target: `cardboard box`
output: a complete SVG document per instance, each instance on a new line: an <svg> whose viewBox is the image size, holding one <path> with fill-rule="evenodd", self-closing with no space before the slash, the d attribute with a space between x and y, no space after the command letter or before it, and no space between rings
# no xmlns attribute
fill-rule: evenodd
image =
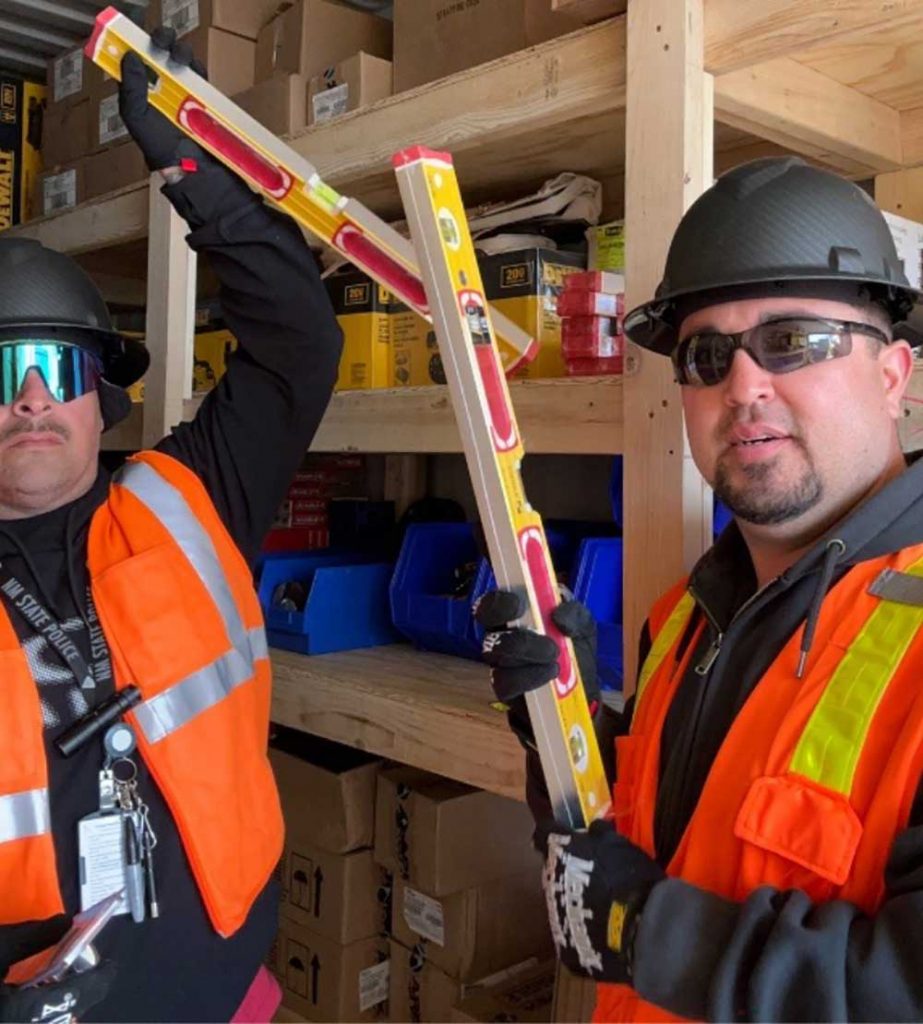
<svg viewBox="0 0 923 1024"><path fill-rule="evenodd" d="M0 230L30 219L38 215L42 208L40 177L43 165L40 148L42 133L42 120L48 92L43 85L23 81L17 77L0 73Z"/></svg>
<svg viewBox="0 0 923 1024"><path fill-rule="evenodd" d="M552 1013L554 998L555 964L552 960L515 972L500 982L472 988L459 1005L453 1008L451 1021L461 1024L472 1022L479 1024L498 1021L542 1024L553 1020Z"/></svg>
<svg viewBox="0 0 923 1024"><path fill-rule="evenodd" d="M85 99L76 104L62 103L49 105L44 113L42 128L42 157L46 166L53 167L71 162L87 155L92 150L91 113L91 100Z"/></svg>
<svg viewBox="0 0 923 1024"><path fill-rule="evenodd" d="M591 1020L596 1004L596 982L590 978L576 975L558 963L556 974L553 1013L552 1020L561 1024L579 1024Z"/></svg>
<svg viewBox="0 0 923 1024"><path fill-rule="evenodd" d="M379 773L376 803L375 856L377 862L415 888L437 898L520 872L536 873L540 867L532 841L534 824L527 805L413 768L398 766Z"/></svg>
<svg viewBox="0 0 923 1024"><path fill-rule="evenodd" d="M551 10L549 0L502 0L502 15L498 17L497 0L398 0L394 8L394 89L397 93L529 47L544 41L583 27L579 18Z"/></svg>
<svg viewBox="0 0 923 1024"><path fill-rule="evenodd" d="M383 940L367 939L345 946L338 945L283 916L276 940L270 952L268 966L279 981L283 991L283 1005L310 1021L327 1022L349 1021L354 1022L380 1020L382 1008L390 996L390 966L387 946Z"/></svg>
<svg viewBox="0 0 923 1024"><path fill-rule="evenodd" d="M131 140L87 157L85 161L86 181L86 198L94 198L126 187L148 179L149 172L143 156L138 146Z"/></svg>
<svg viewBox="0 0 923 1024"><path fill-rule="evenodd" d="M123 143L130 138L128 131L120 115L119 108L118 81L110 79L95 89L90 101L91 113L91 147L90 152Z"/></svg>
<svg viewBox="0 0 923 1024"><path fill-rule="evenodd" d="M374 834L376 782L381 760L361 751L313 736L309 737L294 730L274 726L270 758L285 813L288 842L293 845L309 844L337 854L371 846Z"/></svg>
<svg viewBox="0 0 923 1024"><path fill-rule="evenodd" d="M255 41L217 28L199 27L185 36L183 41L190 45L195 56L206 68L210 83L221 92L228 96L233 96L250 88L254 83ZM109 79L102 87L107 92L115 87L115 80Z"/></svg>
<svg viewBox="0 0 923 1024"><path fill-rule="evenodd" d="M45 215L62 212L82 203L86 199L85 170L85 160L78 160L68 167L60 167L41 173L39 191L41 198L41 212Z"/></svg>
<svg viewBox="0 0 923 1024"><path fill-rule="evenodd" d="M625 274L625 247L624 220L619 220L587 228L586 234L588 245L588 269Z"/></svg>
<svg viewBox="0 0 923 1024"><path fill-rule="evenodd" d="M355 851L347 854L334 854L298 840L287 842L281 866L282 897L281 912L288 918L322 936L343 945L389 932L391 893L387 872L375 863L371 849Z"/></svg>
<svg viewBox="0 0 923 1024"><path fill-rule="evenodd" d="M923 284L923 224L890 212L882 211L887 222L899 256L903 263L905 273L911 286L919 290Z"/></svg>
<svg viewBox="0 0 923 1024"><path fill-rule="evenodd" d="M349 269L332 274L325 282L339 324L343 333L343 347L336 386L336 390L383 388L389 387L392 379L392 367L390 337L390 307L393 300L389 292L359 270Z"/></svg>
<svg viewBox="0 0 923 1024"><path fill-rule="evenodd" d="M453 1007L465 997L466 987L464 983L451 978L428 961L420 948L408 949L392 938L390 945L390 995L389 1002L390 1020L398 1022L444 1022L450 1019Z"/></svg>
<svg viewBox="0 0 923 1024"><path fill-rule="evenodd" d="M306 79L300 74L276 74L234 97L234 101L270 131L279 136L291 135L303 129L307 123L306 102L307 98Z"/></svg>
<svg viewBox="0 0 923 1024"><path fill-rule="evenodd" d="M389 60L392 52L392 23L388 20L330 0L295 0L292 4L260 31L256 45L256 81L263 81L276 72L299 73L309 78L361 51Z"/></svg>
<svg viewBox="0 0 923 1024"><path fill-rule="evenodd" d="M445 384L446 380L435 332L431 324L403 303L394 301L390 308L390 321L392 364L392 375L391 386L395 387Z"/></svg>
<svg viewBox="0 0 923 1024"><path fill-rule="evenodd" d="M283 5L284 0L151 0L149 21L152 26L162 25L174 28L181 38L201 27L221 29L255 41L261 28L268 23Z"/></svg>
<svg viewBox="0 0 923 1024"><path fill-rule="evenodd" d="M408 948L423 942L428 960L451 977L464 981L475 981L533 957L547 958L553 954L546 904L541 886L541 859L535 852L533 868L437 899L415 889L399 878L394 878L392 936Z"/></svg>
<svg viewBox="0 0 923 1024"><path fill-rule="evenodd" d="M518 378L554 378L566 376L566 367L561 348L561 320L557 312L557 301L568 275L584 268L584 258L572 253L536 248L479 257L479 264L487 299L515 323L532 334L539 344L539 351L535 360L516 374Z"/></svg>
<svg viewBox="0 0 923 1024"><path fill-rule="evenodd" d="M48 94L49 105L55 105L64 103L75 104L89 98L92 84L92 70L94 66L84 55L82 47L64 53L48 61L47 70Z"/></svg>
<svg viewBox="0 0 923 1024"><path fill-rule="evenodd" d="M388 97L392 94L392 66L390 61L360 52L310 78L307 91L307 111L309 124L320 124Z"/></svg>

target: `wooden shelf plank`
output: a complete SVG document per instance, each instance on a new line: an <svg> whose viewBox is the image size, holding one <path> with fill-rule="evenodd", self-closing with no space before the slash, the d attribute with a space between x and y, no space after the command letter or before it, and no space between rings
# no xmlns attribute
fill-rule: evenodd
<svg viewBox="0 0 923 1024"><path fill-rule="evenodd" d="M492 697L487 669L479 663L446 656L419 652L404 644L311 657L275 650L271 652L274 676L272 718L280 724L334 740L521 800L524 794L524 756L521 746L508 728L505 716L489 707Z"/></svg>
<svg viewBox="0 0 923 1024"><path fill-rule="evenodd" d="M587 25L596 22L625 13L627 6L627 0L552 0L552 10L579 18Z"/></svg>
<svg viewBox="0 0 923 1024"><path fill-rule="evenodd" d="M310 450L314 451L354 451L370 453L458 453L463 451L446 386L348 391L335 393ZM620 376L514 381L510 388L528 454L618 454L623 448L622 383ZM202 399L198 398L185 402L185 419L192 419Z"/></svg>

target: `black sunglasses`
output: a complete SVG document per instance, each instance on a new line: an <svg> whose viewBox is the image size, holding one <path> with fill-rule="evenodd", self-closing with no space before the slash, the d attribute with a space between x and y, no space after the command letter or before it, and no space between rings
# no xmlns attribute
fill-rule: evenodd
<svg viewBox="0 0 923 1024"><path fill-rule="evenodd" d="M683 385L711 386L719 383L729 375L736 350L743 350L762 368L774 374L789 373L807 366L850 355L852 348L852 334L867 335L888 344L890 340L884 332L870 325L856 322L809 318L782 318L762 323L740 333L699 332L681 341L671 356L677 382Z"/></svg>

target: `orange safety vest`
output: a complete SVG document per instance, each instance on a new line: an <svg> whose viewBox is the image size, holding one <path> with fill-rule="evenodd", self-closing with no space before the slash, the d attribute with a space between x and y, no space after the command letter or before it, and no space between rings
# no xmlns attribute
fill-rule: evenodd
<svg viewBox="0 0 923 1024"><path fill-rule="evenodd" d="M844 899L873 914L884 899L884 871L895 837L906 826L923 767L923 544L855 566L827 593L804 678L795 677L803 626L789 640L747 700L720 747L691 819L666 872L729 900L742 901L760 886L802 890L815 902ZM704 624L700 624L681 658L677 658L679 644L691 621L695 604L682 582L658 602L650 618L652 649L641 671L630 735L616 740L618 777L612 806L617 830L653 856L661 736L665 719ZM597 991L596 1021L673 1021L682 1019L643 1000L628 986L600 984Z"/></svg>
<svg viewBox="0 0 923 1024"><path fill-rule="evenodd" d="M261 612L248 566L227 532L197 475L165 454L146 452L134 456L113 478L107 499L93 515L88 540L88 570L100 622L110 647L116 687L137 686L144 699L126 716L136 730L139 750L171 810L211 922L219 934L229 937L243 924L254 901L270 877L282 851L283 825L279 800L267 756L271 672ZM47 918L64 911L57 875L39 696L23 651L5 609L0 607L0 925Z"/></svg>

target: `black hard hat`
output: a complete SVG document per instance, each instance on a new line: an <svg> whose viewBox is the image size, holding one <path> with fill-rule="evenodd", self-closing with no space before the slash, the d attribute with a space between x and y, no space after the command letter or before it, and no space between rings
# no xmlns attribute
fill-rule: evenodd
<svg viewBox="0 0 923 1024"><path fill-rule="evenodd" d="M896 325L907 319L919 296L906 277L887 224L879 208L859 186L835 174L811 166L796 157L762 159L744 164L725 174L692 205L682 219L671 242L663 278L653 300L631 311L625 318L625 332L637 345L668 356L676 345L682 320L698 308L742 298L787 295L880 303Z"/></svg>
<svg viewBox="0 0 923 1024"><path fill-rule="evenodd" d="M149 364L148 350L141 342L125 337L113 330L108 310L100 293L89 277L73 259L42 246L37 240L4 237L0 234L0 337L35 337L38 330L48 340L57 339L81 346L95 353L102 360L104 381L121 389L134 383L142 377ZM130 403L114 395L111 388L100 389L100 400L107 429L130 412Z"/></svg>

